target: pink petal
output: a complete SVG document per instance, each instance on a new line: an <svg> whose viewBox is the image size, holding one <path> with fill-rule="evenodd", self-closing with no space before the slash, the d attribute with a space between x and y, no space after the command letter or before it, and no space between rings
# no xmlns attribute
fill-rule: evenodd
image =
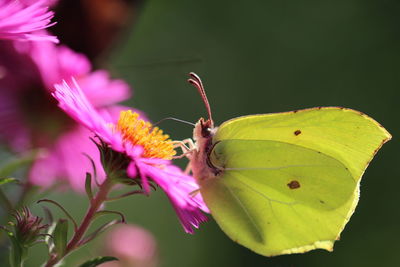
<svg viewBox="0 0 400 267"><path fill-rule="evenodd" d="M128 99L131 95L130 88L128 84L121 80L111 80L107 71L102 70L98 70L87 75L79 79L79 83L89 101L95 106L104 106L123 101Z"/></svg>
<svg viewBox="0 0 400 267"><path fill-rule="evenodd" d="M56 91L51 94L59 101L59 107L62 109L75 120L83 125L93 132L105 142L111 145L117 151L123 151L123 144L121 135L113 132L109 125L110 122L107 122L93 106L86 97L77 83L74 79L71 88L64 80L63 84L55 84Z"/></svg>
<svg viewBox="0 0 400 267"><path fill-rule="evenodd" d="M19 40L49 41L58 43L58 39L54 36L51 36L47 34L42 34L41 30L49 27L55 24L50 22L54 16L54 12L48 10L47 4L49 0L39 0L30 5L25 5L18 1L12 0L2 0L0 3L0 39Z"/></svg>
<svg viewBox="0 0 400 267"><path fill-rule="evenodd" d="M60 83L64 80L69 80L73 76L77 78L81 77L90 73L91 69L91 65L89 60L83 54L77 53L65 46L57 46L52 43L44 42L33 42L25 44L18 44L20 51L29 55L35 63L38 69L45 87L49 92L54 90L53 84Z"/></svg>
<svg viewBox="0 0 400 267"><path fill-rule="evenodd" d="M208 209L202 199L200 193L193 196L190 194L198 190L198 186L194 180L194 178L183 174L179 168L172 166L157 166L157 167L143 163L138 159L136 159L137 166L141 171L144 176L147 176L157 183L167 195L173 206L186 232L193 234L193 227L198 228L201 223L207 221L207 217L200 211L202 210L208 213Z"/></svg>

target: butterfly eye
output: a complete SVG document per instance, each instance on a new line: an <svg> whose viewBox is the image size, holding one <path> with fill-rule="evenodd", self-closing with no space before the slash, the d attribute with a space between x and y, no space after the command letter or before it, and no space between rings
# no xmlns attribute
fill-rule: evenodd
<svg viewBox="0 0 400 267"><path fill-rule="evenodd" d="M203 127L202 130L201 135L202 133L202 137L207 138L211 136L211 128L207 127Z"/></svg>

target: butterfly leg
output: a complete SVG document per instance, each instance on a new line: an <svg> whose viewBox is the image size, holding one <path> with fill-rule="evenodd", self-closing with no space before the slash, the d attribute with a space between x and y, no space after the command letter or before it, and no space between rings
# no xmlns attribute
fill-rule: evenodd
<svg viewBox="0 0 400 267"><path fill-rule="evenodd" d="M186 167L184 173L185 174L189 175L192 170L192 168L190 162L189 162Z"/></svg>
<svg viewBox="0 0 400 267"><path fill-rule="evenodd" d="M181 148L182 152L182 154L178 156L175 156L174 159L177 159L185 157L192 153L192 152L196 147L192 139L189 138L181 141L172 141L174 148Z"/></svg>
<svg viewBox="0 0 400 267"><path fill-rule="evenodd" d="M194 143L192 139L189 138L182 141L173 141L173 144L174 148L180 147L183 153L181 155L174 157L174 159L183 158L183 157L187 157L196 149L196 145ZM189 162L186 167L184 173L186 174L190 174L192 168L190 162Z"/></svg>
<svg viewBox="0 0 400 267"><path fill-rule="evenodd" d="M193 150L196 149L196 146L194 142L191 138L186 138L188 139L185 139L181 141L179 141L186 145L187 148L188 146L189 150Z"/></svg>

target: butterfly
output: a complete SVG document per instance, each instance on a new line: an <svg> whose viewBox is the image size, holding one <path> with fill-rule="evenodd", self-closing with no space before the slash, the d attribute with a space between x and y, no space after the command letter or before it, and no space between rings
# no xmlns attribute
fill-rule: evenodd
<svg viewBox="0 0 400 267"><path fill-rule="evenodd" d="M302 253L315 249L333 250L333 244L337 240L353 213L358 203L360 182L362 175L371 160L384 143L391 139L391 135L377 122L361 112L341 107L319 107L287 112L244 116L228 120L218 127L214 126L209 105L201 79L195 73L190 73L191 78L187 80L199 90L208 112L208 119L201 118L194 126L193 141L189 139L183 141L182 148L190 161L189 166L199 186L199 190L213 217L223 231L234 241L262 255L269 256L296 253Z"/></svg>

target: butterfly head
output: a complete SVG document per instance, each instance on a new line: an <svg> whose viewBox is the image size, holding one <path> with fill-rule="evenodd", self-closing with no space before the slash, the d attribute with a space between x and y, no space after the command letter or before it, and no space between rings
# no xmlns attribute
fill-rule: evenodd
<svg viewBox="0 0 400 267"><path fill-rule="evenodd" d="M206 140L208 140L212 138L216 130L214 127L213 121L209 119L205 120L204 118L200 118L198 122L197 122L195 126L193 135L195 140L197 140L197 141L201 139Z"/></svg>
<svg viewBox="0 0 400 267"><path fill-rule="evenodd" d="M202 118L199 120L200 124L201 132L201 136L204 138L208 138L212 137L215 131L214 128L213 121L209 119L205 120Z"/></svg>

